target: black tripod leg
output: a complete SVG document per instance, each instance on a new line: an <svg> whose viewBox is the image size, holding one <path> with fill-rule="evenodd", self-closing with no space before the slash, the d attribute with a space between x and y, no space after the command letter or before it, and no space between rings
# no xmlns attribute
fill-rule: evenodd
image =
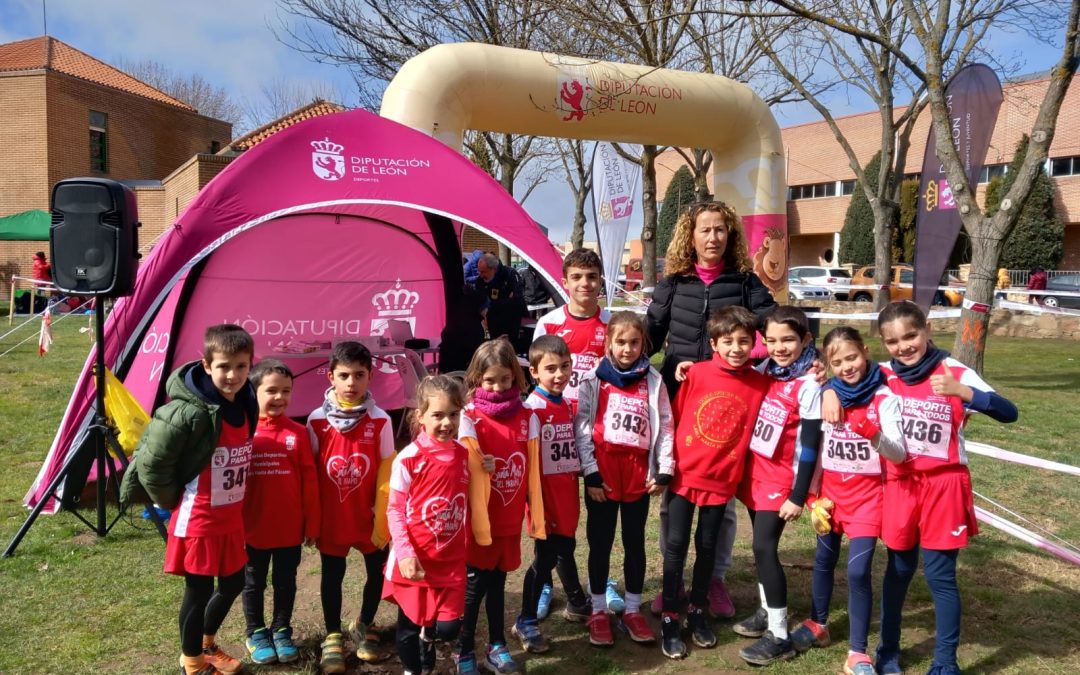
<svg viewBox="0 0 1080 675"><path fill-rule="evenodd" d="M68 473L73 462L80 453L76 451L69 454L60 470L49 484L45 491L3 553L3 557L10 557L26 534L32 526L49 500L55 498L55 492Z"/></svg>

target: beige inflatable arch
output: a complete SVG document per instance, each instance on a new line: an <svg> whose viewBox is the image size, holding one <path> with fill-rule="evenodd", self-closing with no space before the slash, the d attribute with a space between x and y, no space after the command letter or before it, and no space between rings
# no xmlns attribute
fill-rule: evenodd
<svg viewBox="0 0 1080 675"><path fill-rule="evenodd" d="M427 133L460 151L465 129L592 140L707 148L714 153L714 195L733 206L743 219L759 275L775 292L786 288L787 251L786 192L781 133L766 104L747 86L721 76L607 62L475 43L439 44L408 61L385 90L380 115Z"/></svg>

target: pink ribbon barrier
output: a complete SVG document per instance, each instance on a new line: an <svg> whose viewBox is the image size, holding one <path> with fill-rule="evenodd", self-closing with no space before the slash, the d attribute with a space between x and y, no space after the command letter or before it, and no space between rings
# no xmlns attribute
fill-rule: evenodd
<svg viewBox="0 0 1080 675"><path fill-rule="evenodd" d="M978 520L1026 542L1037 548L1050 553L1076 566L1080 566L1080 555L1068 549L1058 545L1027 529L993 514L979 507L975 507L976 515Z"/></svg>
<svg viewBox="0 0 1080 675"><path fill-rule="evenodd" d="M1080 468L1069 465L1001 449L990 445L974 441L965 440L964 446L966 451L975 454L991 457L997 459L1039 468L1054 471L1080 476Z"/></svg>

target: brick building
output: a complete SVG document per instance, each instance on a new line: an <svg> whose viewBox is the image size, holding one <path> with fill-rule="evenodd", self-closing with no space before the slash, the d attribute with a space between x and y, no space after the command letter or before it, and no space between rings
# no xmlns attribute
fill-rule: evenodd
<svg viewBox="0 0 1080 675"><path fill-rule="evenodd" d="M789 190L787 206L791 265L816 265L827 250L838 251L839 235L855 181L847 158L827 124L822 120L783 128ZM1065 225L1065 254L1059 269L1080 270L1080 87L1072 86L1068 91L1060 112L1047 166L1055 188L1057 210ZM994 131L977 194L981 201L989 177L1001 172L1013 158L1015 147L1024 133L1030 133L1049 81L1046 73L1003 85L1004 99ZM880 147L881 128L879 113L874 111L842 117L835 120L864 165ZM911 175L920 172L931 117L927 110L920 117L913 132L904 173ZM673 173L684 162L676 152L668 151L657 159L658 196L663 196Z"/></svg>
<svg viewBox="0 0 1080 675"><path fill-rule="evenodd" d="M33 209L48 210L51 188L60 179L77 176L99 176L135 184L162 181L196 153L215 153L227 145L231 137L231 124L202 115L188 105L52 37L44 36L0 45L0 175L0 217ZM5 277L20 270L28 271L30 256L34 250L47 249L47 242L6 242L0 245L0 269ZM139 211L148 225L162 220L150 208ZM164 206L163 195L153 195L150 200Z"/></svg>

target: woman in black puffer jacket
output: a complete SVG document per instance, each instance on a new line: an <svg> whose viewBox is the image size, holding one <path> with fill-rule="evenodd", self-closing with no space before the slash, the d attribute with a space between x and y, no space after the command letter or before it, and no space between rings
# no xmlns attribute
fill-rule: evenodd
<svg viewBox="0 0 1080 675"><path fill-rule="evenodd" d="M680 361L702 361L711 358L712 353L706 329L707 316L723 306L740 305L751 310L762 320L777 305L770 292L753 272L741 221L732 208L720 202L703 202L692 206L677 221L665 261L666 275L657 285L647 313L650 343L654 354L667 344L661 372L672 400L680 384L674 380L675 368Z"/></svg>
<svg viewBox="0 0 1080 675"><path fill-rule="evenodd" d="M722 202L695 203L677 221L665 260L666 276L657 285L647 315L650 345L654 353L667 346L661 372L670 397L674 398L679 386L674 377L677 364L682 361L702 361L711 358L712 352L706 328L709 315L723 306L740 305L754 312L762 320L777 305L769 291L753 272L746 238L741 221L733 209ZM716 618L734 617L735 611L725 583L726 572L731 564L736 528L736 508L727 508L717 545L713 580L709 593L709 612ZM666 538L666 498L661 511L661 552ZM659 614L660 602L653 602L653 612Z"/></svg>

